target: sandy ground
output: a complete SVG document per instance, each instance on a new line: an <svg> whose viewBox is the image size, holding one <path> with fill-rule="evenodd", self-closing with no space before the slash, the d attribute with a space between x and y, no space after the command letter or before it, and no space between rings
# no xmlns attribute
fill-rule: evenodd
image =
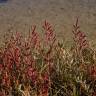
<svg viewBox="0 0 96 96"><path fill-rule="evenodd" d="M8 0L8 2L0 4L0 40L1 40L4 33L9 31L7 30L11 28L13 28L12 30L13 32L17 31L21 32L26 35L28 32L28 28L29 30L30 26L36 24L38 27L37 31L41 33L42 32L42 28L41 28L43 23L45 19L52 23L56 31L58 37L65 39L66 39L67 42L69 42L72 40L70 39L72 36L72 25L73 25L75 21L77 16L80 18L80 25L82 30L86 33L88 37L91 41L95 43L94 41L96 40L95 35L96 37L96 0Z"/></svg>

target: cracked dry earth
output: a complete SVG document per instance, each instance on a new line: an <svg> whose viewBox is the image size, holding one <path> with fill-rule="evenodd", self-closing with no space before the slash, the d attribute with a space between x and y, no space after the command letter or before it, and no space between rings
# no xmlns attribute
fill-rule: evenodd
<svg viewBox="0 0 96 96"><path fill-rule="evenodd" d="M69 42L73 39L69 39L72 38L72 26L74 23L76 19L76 17L79 17L79 21L81 28L87 35L90 40L90 42L95 43L94 40L96 40L95 35L96 37L96 0L4 0L7 2L1 2L0 5L0 42L2 42L2 39L5 32L8 32L8 29L12 28L12 32L18 31L23 33L25 35L28 33L30 26L35 24L38 26L37 31L41 33L42 33L42 24L45 19L52 23L56 31L57 36L61 38L65 39L66 42Z"/></svg>

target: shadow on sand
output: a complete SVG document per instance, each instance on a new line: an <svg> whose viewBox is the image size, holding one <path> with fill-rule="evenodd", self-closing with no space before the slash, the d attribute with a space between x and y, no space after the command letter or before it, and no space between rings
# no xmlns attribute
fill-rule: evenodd
<svg viewBox="0 0 96 96"><path fill-rule="evenodd" d="M0 3L5 3L9 0L0 0Z"/></svg>

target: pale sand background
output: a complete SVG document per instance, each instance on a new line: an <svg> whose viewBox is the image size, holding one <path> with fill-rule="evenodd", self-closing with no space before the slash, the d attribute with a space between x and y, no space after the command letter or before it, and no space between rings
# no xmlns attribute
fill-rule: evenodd
<svg viewBox="0 0 96 96"><path fill-rule="evenodd" d="M13 32L18 31L24 33L25 36L28 32L28 28L29 30L30 26L35 24L38 26L38 30L36 31L42 32L41 25L45 19L47 20L54 25L56 32L58 37L67 39L65 40L69 42L70 42L72 37L72 26L75 21L77 16L79 16L80 20L80 25L82 30L87 34L89 39L95 44L96 38L96 0L8 0L8 2L0 4L0 40L1 40L4 33L12 26L13 28Z"/></svg>

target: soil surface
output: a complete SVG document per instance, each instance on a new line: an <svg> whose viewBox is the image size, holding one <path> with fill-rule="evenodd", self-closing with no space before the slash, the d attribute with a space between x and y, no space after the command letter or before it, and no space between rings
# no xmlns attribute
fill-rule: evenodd
<svg viewBox="0 0 96 96"><path fill-rule="evenodd" d="M9 31L7 30L11 28L13 32L14 32L18 31L23 33L25 35L28 33L30 26L35 24L38 26L37 31L41 33L42 33L42 28L41 28L43 23L45 19L47 20L54 26L57 36L64 39L66 42L70 42L72 39L72 27L76 19L76 17L79 17L80 27L81 25L81 30L83 30L87 35L89 40L95 44L96 36L96 0L0 0L0 42L2 42L1 39L2 39L5 32L7 32Z"/></svg>

